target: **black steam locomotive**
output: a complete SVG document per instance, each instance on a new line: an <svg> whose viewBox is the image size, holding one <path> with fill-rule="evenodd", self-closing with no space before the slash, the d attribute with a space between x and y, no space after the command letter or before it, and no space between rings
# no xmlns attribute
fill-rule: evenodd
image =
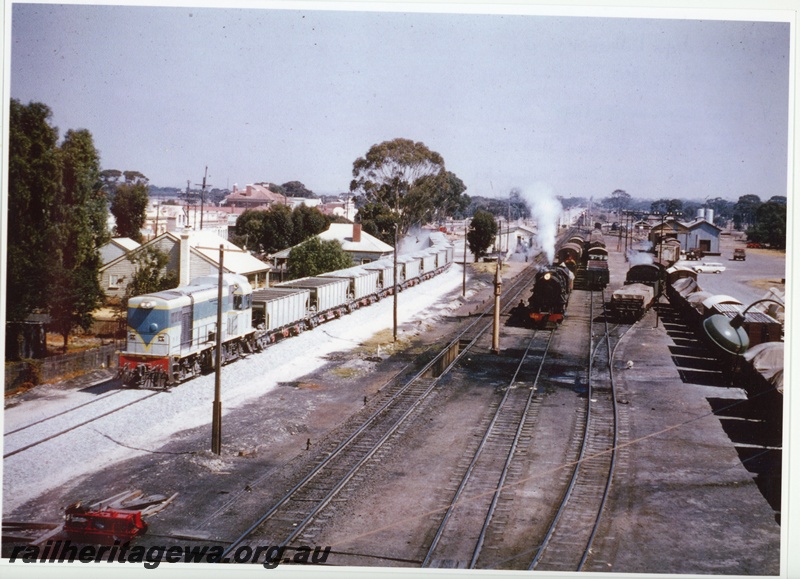
<svg viewBox="0 0 800 579"><path fill-rule="evenodd" d="M538 272L535 277L533 289L528 304L529 317L537 327L543 327L552 326L562 322L573 286L574 275L565 265L554 265L546 267Z"/></svg>

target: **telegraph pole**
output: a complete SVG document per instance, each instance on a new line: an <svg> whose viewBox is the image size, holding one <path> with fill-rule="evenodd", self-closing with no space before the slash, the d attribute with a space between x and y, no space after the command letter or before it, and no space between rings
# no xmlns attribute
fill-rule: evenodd
<svg viewBox="0 0 800 579"><path fill-rule="evenodd" d="M222 311L223 291L223 261L224 247L221 243L219 247L219 266L218 289L217 319L216 338L215 367L215 395L213 403L212 426L212 452L218 455L221 454L221 415L222 411L221 394L222 337L223 321Z"/></svg>
<svg viewBox="0 0 800 579"><path fill-rule="evenodd" d="M204 175L202 183L201 198L201 205L200 226L200 230L204 229L203 228L204 201L206 187L207 183L206 184L207 176L207 167L206 165Z"/></svg>

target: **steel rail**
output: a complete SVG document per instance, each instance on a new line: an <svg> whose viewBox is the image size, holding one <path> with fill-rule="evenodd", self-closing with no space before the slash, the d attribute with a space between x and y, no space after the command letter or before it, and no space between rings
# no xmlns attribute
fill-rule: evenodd
<svg viewBox="0 0 800 579"><path fill-rule="evenodd" d="M595 351L592 331L594 324L594 291L590 291L590 310L588 368L587 372L588 382L588 390L586 408L586 416L584 422L584 430L578 458L575 462L571 477L558 509L533 559L527 569L534 570L543 556L560 522L569 502L579 477L580 467L585 459L590 433L590 424L592 408L592 384L593 360Z"/></svg>
<svg viewBox="0 0 800 579"><path fill-rule="evenodd" d="M115 390L88 401L54 414L17 428L13 430L4 433L4 436L8 436L48 421L86 406L97 402L122 392L124 390ZM115 379L110 379L95 386L101 385L104 383L110 383L115 381Z"/></svg>
<svg viewBox="0 0 800 579"><path fill-rule="evenodd" d="M53 439L73 431L85 425L98 420L124 409L126 409L136 404L161 393L162 392L155 392L148 395L99 415L68 428L46 437L42 439L4 454L3 457L5 459L49 441Z"/></svg>
<svg viewBox="0 0 800 579"><path fill-rule="evenodd" d="M350 446L363 433L372 425L377 422L381 414L395 404L419 380L471 331L477 328L476 335L469 342L420 395L382 437L368 449L351 469L341 477L301 522L297 523L289 537L280 543L283 547L301 533L308 524L333 498L355 474L400 427L410 415L430 394L440 381L461 359L491 325L491 320L485 322L481 328L480 323L493 308L493 299L488 303L474 320L453 339L430 361L405 384L365 420L360 427L344 440L323 460L318 464L228 546L220 558L221 560L241 544L282 507L287 504L298 491L307 485ZM505 308L509 307L530 282L535 262L508 287L513 294L507 301Z"/></svg>
<svg viewBox="0 0 800 579"><path fill-rule="evenodd" d="M474 551L469 568L474 569L481 552L487 531L499 500L500 494L504 487L507 474L517 447L519 441L521 437L525 421L527 418L534 395L536 386L538 383L555 331L551 329L549 339L544 351L531 391L527 399L525 408L521 419L516 430L514 439L491 502ZM516 380L516 373L513 380Z"/></svg>
<svg viewBox="0 0 800 579"><path fill-rule="evenodd" d="M630 327L618 337L612 349L604 297L603 302L605 330L605 338L608 355L607 367L609 376L610 389L614 420L613 439L611 456L608 476L601 500L596 521L591 532L582 557L578 566L578 571L582 570L591 551L610 492L617 461L619 442L619 407L617 401L616 385L614 380L613 361L617 346L624 335Z"/></svg>
<svg viewBox="0 0 800 579"><path fill-rule="evenodd" d="M470 479L488 439L494 432L494 428L501 414L511 393L511 389L534 341L539 330L535 330L531 337L524 353L517 365L515 372L502 397L489 424L485 430L477 448L447 508L421 566L428 567L449 520L459 502L462 493ZM508 456L503 471L505 473L513 451L513 445ZM481 531L480 540L481 544L488 520ZM524 423L525 412L520 419L520 425ZM554 331L550 331L551 340ZM529 403L525 409L526 413ZM518 427L517 432L522 429ZM542 364L545 362L543 357ZM550 342L548 339L548 347Z"/></svg>

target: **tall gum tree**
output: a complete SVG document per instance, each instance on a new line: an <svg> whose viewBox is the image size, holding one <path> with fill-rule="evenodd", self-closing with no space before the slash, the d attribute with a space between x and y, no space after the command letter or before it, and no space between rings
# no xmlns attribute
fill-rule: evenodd
<svg viewBox="0 0 800 579"><path fill-rule="evenodd" d="M432 180L446 180L444 160L440 154L429 149L424 143L400 138L373 145L364 157L358 158L354 163L350 191L364 196L367 205L383 206L393 213L398 225L398 236L404 236L411 226L422 223L429 217L433 204L433 198L429 193L434 184Z"/></svg>

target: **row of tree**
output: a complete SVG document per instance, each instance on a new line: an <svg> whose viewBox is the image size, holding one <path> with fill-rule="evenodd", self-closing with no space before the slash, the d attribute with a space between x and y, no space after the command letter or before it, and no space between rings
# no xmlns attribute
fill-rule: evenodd
<svg viewBox="0 0 800 579"><path fill-rule="evenodd" d="M750 240L762 243L768 243L771 247L784 248L786 236L786 210L787 198L783 196L772 196L765 203L755 194L742 195L736 202L719 197L696 201L673 198L662 198L654 201L633 199L626 191L617 189L608 197L601 200L597 206L608 211L612 218L625 210L656 214L674 213L682 215L685 220L691 220L698 213L698 209L712 209L714 213L713 221L717 226L726 227L731 223L734 229L745 232ZM592 202L583 198L569 198L561 201L566 206L589 206Z"/></svg>
<svg viewBox="0 0 800 579"><path fill-rule="evenodd" d="M700 208L712 209L714 213L714 220L716 225L725 226L732 222L735 230L745 230L755 224L757 211L763 203L758 195L751 194L740 196L736 202L719 197L707 198L702 201L673 198L660 198L656 200L636 199L623 190L617 189L610 196L600 200L596 205L613 213L627 210L660 214L665 213L680 213L686 218L693 218ZM592 200L578 197L561 199L565 207L578 206L589 206ZM786 196L771 196L766 203L786 204Z"/></svg>
<svg viewBox="0 0 800 579"><path fill-rule="evenodd" d="M91 135L88 130L68 130L60 144L58 130L50 124L51 110L41 102L24 105L12 98L9 122L9 171L6 311L8 321L24 321L32 312L39 311L50 314L52 327L63 336L65 348L70 331L77 326L88 329L92 322L91 314L105 299L98 277L100 260L98 248L108 240L107 221L107 199L100 180L100 160Z"/></svg>

